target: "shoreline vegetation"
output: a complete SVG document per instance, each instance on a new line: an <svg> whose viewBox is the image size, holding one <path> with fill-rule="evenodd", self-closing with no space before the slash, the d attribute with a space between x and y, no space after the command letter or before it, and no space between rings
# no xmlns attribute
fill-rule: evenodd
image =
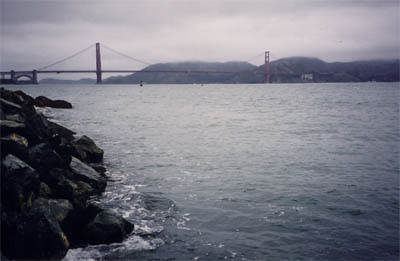
<svg viewBox="0 0 400 261"><path fill-rule="evenodd" d="M46 259L62 259L69 249L88 245L105 244L120 242L133 231L134 225L118 215L90 202L90 198L95 197L103 193L107 184L106 169L103 164L103 150L98 147L93 140L86 136L78 136L71 130L47 119L44 115L36 111L35 107L50 107L60 109L72 109L72 104L63 100L52 100L42 96L34 98L21 91L11 91L1 88L0 92L1 160L1 203L0 207L1 217L1 260L12 259Z"/></svg>

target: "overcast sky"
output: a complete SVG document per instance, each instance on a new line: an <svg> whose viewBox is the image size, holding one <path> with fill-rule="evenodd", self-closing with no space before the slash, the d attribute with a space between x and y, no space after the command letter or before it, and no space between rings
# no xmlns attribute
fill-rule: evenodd
<svg viewBox="0 0 400 261"><path fill-rule="evenodd" d="M189 60L216 61L247 60L267 50L271 52L272 60L290 56L307 56L318 57L326 61L341 61L398 58L400 42L399 29L399 0L357 1L320 0L224 1L209 0L181 1L152 0L140 1L135 0L91 1L78 0L62 1L43 1L1 0L1 70L15 69L20 70L39 68L72 54L98 42L128 55L151 63ZM103 69L141 69L143 65L118 56L102 47ZM94 48L64 64L56 69L95 69ZM253 63L259 65L263 63L263 57L259 56Z"/></svg>

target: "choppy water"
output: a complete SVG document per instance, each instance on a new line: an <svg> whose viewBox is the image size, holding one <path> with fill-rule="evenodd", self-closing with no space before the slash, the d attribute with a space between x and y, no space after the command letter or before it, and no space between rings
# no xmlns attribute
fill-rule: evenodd
<svg viewBox="0 0 400 261"><path fill-rule="evenodd" d="M64 125L93 138L105 151L105 161L112 179L100 201L136 224L136 233L121 244L69 250L66 260L88 259L103 260L125 259L144 260L219 260L223 259L254 260L397 260L399 253L399 105L400 88L398 83L365 83L361 84L220 85L148 85L141 87L134 85L57 85L17 86L35 96L41 95L69 100L74 104L74 110L57 110L45 109L45 113Z"/></svg>

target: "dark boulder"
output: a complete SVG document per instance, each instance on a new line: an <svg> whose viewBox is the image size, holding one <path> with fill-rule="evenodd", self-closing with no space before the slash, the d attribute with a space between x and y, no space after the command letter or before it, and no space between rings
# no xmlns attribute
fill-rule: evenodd
<svg viewBox="0 0 400 261"><path fill-rule="evenodd" d="M0 105L0 120L6 120L6 115L4 114L2 109Z"/></svg>
<svg viewBox="0 0 400 261"><path fill-rule="evenodd" d="M77 180L82 181L87 183L94 189L94 193L99 194L103 192L106 186L106 179L92 168L78 159L74 157L73 156L70 164L70 168L74 174L74 180Z"/></svg>
<svg viewBox="0 0 400 261"><path fill-rule="evenodd" d="M0 142L1 158L5 157L8 154L12 154L25 161L28 159L28 151L27 153L28 142L26 138L21 136L14 133L13 133L5 137L0 138Z"/></svg>
<svg viewBox="0 0 400 261"><path fill-rule="evenodd" d="M18 91L9 91L3 92L2 98L3 98L9 101L17 104L22 106L25 103L29 101L33 101L33 98L22 91L20 90L16 90Z"/></svg>
<svg viewBox="0 0 400 261"><path fill-rule="evenodd" d="M4 114L11 114L20 113L22 111L22 107L19 105L15 103L14 103L2 98L0 98L0 105L2 110Z"/></svg>
<svg viewBox="0 0 400 261"><path fill-rule="evenodd" d="M25 124L13 121L5 120L0 120L0 132L2 137L9 135L13 133L14 133L18 134L22 136L26 136L28 134L27 131Z"/></svg>
<svg viewBox="0 0 400 261"><path fill-rule="evenodd" d="M11 211L23 211L29 209L38 191L40 182L38 173L30 166L18 158L11 154L9 154L1 161L1 203L4 208Z"/></svg>
<svg viewBox="0 0 400 261"><path fill-rule="evenodd" d="M36 110L34 106L34 100L27 100L21 105L22 107L22 112L26 118L32 117L35 113L36 115Z"/></svg>
<svg viewBox="0 0 400 261"><path fill-rule="evenodd" d="M35 98L35 105L39 107L51 107L49 106L52 102L52 100L44 96L39 96Z"/></svg>
<svg viewBox="0 0 400 261"><path fill-rule="evenodd" d="M52 197L58 198L67 199L71 201L73 205L79 208L83 208L85 207L90 196L93 195L93 188L88 184L82 181L77 181L76 183L70 180L65 178L57 183L57 184L53 186L53 192Z"/></svg>
<svg viewBox="0 0 400 261"><path fill-rule="evenodd" d="M63 258L66 254L70 245L68 240L54 216L48 211L34 211L17 214L9 214L4 216L5 222L2 221L2 231L1 235L2 239L2 251L4 255L11 259L36 260L58 260Z"/></svg>
<svg viewBox="0 0 400 261"><path fill-rule="evenodd" d="M94 219L97 214L104 210L99 207L90 203L89 205L82 208L78 207L74 207L74 211L68 217L68 221L63 229L66 233L69 241L72 247L82 247L88 244L85 237L85 233L87 225Z"/></svg>
<svg viewBox="0 0 400 261"><path fill-rule="evenodd" d="M49 186L44 182L40 182L38 194L37 196L39 197L50 198L52 194L52 192Z"/></svg>
<svg viewBox="0 0 400 261"><path fill-rule="evenodd" d="M57 108L70 109L72 108L72 104L66 101L62 100L52 100L44 96L39 96L35 98L35 105L39 107L48 107Z"/></svg>
<svg viewBox="0 0 400 261"><path fill-rule="evenodd" d="M52 169L51 169L48 174L43 177L43 180L51 187L53 187L58 183L66 179L72 179L74 176L74 174L70 171L66 169L56 168Z"/></svg>
<svg viewBox="0 0 400 261"><path fill-rule="evenodd" d="M53 131L56 134L70 142L74 139L75 132L69 129L54 122L50 121L48 121L48 124L49 126Z"/></svg>
<svg viewBox="0 0 400 261"><path fill-rule="evenodd" d="M70 200L74 206L81 207L85 207L87 201L92 194L93 196L93 188L88 184L82 181L71 181L74 177L73 173L67 170L63 169L55 168L50 171L44 178L49 185L52 191L51 196L52 198L66 199Z"/></svg>
<svg viewBox="0 0 400 261"><path fill-rule="evenodd" d="M74 156L75 156L81 160L88 163L92 162L95 163L100 162L104 159L103 158L104 151L97 146L92 139L84 135L78 138L77 138L72 141L72 145L74 149Z"/></svg>
<svg viewBox="0 0 400 261"><path fill-rule="evenodd" d="M28 101L33 102L34 102L34 98L24 92L20 90L16 90L18 91L14 91L13 94L14 95L20 96L22 98L23 102L24 103Z"/></svg>
<svg viewBox="0 0 400 261"><path fill-rule="evenodd" d="M9 114L5 115L5 120L13 121L15 122L24 123L26 119L22 116L20 115L22 114Z"/></svg>
<svg viewBox="0 0 400 261"><path fill-rule="evenodd" d="M53 215L56 220L60 225L62 228L68 221L68 216L71 215L72 211L74 210L73 206L68 200L64 199L52 199L42 198L38 198L33 202L31 210L33 212L40 212L49 211L51 215Z"/></svg>
<svg viewBox="0 0 400 261"><path fill-rule="evenodd" d="M89 244L107 244L119 242L122 242L124 238L132 232L135 226L129 222L122 217L116 214L112 213L108 211L102 211L97 214L93 221L89 223L86 229L86 238Z"/></svg>
<svg viewBox="0 0 400 261"><path fill-rule="evenodd" d="M55 108L66 109L70 109L72 108L72 104L64 100L53 100L53 101L50 107Z"/></svg>
<svg viewBox="0 0 400 261"><path fill-rule="evenodd" d="M18 91L12 92L4 90L5 91L1 91L1 96L0 103L4 113L6 114L11 113L11 114L16 113L24 114L24 116L29 117L33 115L36 111L34 107L34 99L28 95L27 95L21 91Z"/></svg>
<svg viewBox="0 0 400 261"><path fill-rule="evenodd" d="M106 172L107 170L102 163L88 163L88 165L94 169L103 176L105 177L106 176Z"/></svg>
<svg viewBox="0 0 400 261"><path fill-rule="evenodd" d="M33 146L28 150L29 160L29 164L36 169L42 174L47 174L51 169L56 168L68 168L68 163L64 159L53 150L49 144L45 143L40 143L40 144Z"/></svg>
<svg viewBox="0 0 400 261"><path fill-rule="evenodd" d="M37 113L33 115L33 116L26 120L25 124L28 131L27 137L31 145L32 144L36 144L44 142L48 142L53 138L54 132L49 128L49 124L46 118L40 113Z"/></svg>

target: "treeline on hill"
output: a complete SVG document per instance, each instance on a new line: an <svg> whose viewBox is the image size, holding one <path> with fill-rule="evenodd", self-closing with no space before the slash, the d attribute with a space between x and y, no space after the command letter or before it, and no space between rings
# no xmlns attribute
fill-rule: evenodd
<svg viewBox="0 0 400 261"><path fill-rule="evenodd" d="M328 63L316 58L302 57L293 57L276 60L270 63L270 82L275 83L329 82L366 82L370 81L385 82L394 82L399 81L400 68L399 64L399 60L386 60L343 62ZM141 81L149 84L197 84L220 83L263 83L264 79L265 65L256 66L246 62L227 62L223 63L213 62L181 62L177 63L163 63L151 65L143 69L143 71L161 71L159 72L139 72L125 76L114 76L104 79L102 83L109 84L139 84ZM41 83L55 83L55 82L45 78ZM86 78L85 81L70 83L94 83ZM165 72L167 71L180 71L179 73Z"/></svg>

